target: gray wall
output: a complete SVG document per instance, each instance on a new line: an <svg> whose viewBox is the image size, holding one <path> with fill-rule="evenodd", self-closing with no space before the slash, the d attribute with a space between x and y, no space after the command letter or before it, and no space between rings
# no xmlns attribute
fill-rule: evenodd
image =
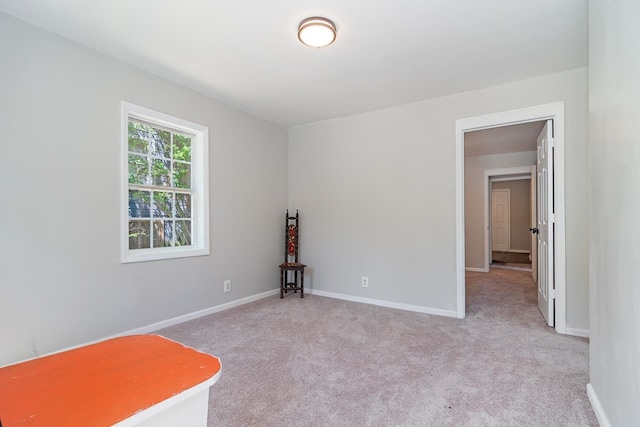
<svg viewBox="0 0 640 427"><path fill-rule="evenodd" d="M278 281L276 266L280 263L283 235L282 216L287 204L287 133L283 129L154 76L9 17L0 14L0 115L3 198L0 214L4 242L0 250L0 338L0 365L31 356L34 349L40 354L83 343L276 288ZM210 127L210 180L211 256L128 264L120 264L120 102L124 100ZM232 293L222 293L224 279L232 279Z"/></svg>
<svg viewBox="0 0 640 427"><path fill-rule="evenodd" d="M364 114L302 126L290 130L289 161L289 207L300 209L304 219L301 238L302 260L313 268L308 277L313 288L325 291L411 304L454 312L456 305L455 215L455 123L457 119L560 101L566 102L566 150L567 324L569 328L588 329L588 238L585 212L588 208L587 169L587 68L580 69ZM359 278L364 275L369 275L370 287L362 289Z"/></svg>
<svg viewBox="0 0 640 427"><path fill-rule="evenodd" d="M510 189L510 244L511 250L530 251L531 247L531 233L529 229L531 226L531 200L530 196L531 190L531 179L524 180L504 181L493 182L492 189Z"/></svg>
<svg viewBox="0 0 640 427"><path fill-rule="evenodd" d="M485 244L484 221L484 169L495 169L536 165L536 151L515 153L470 157L465 158L465 175L464 179L465 191L465 261L466 267L481 269L485 268Z"/></svg>
<svg viewBox="0 0 640 427"><path fill-rule="evenodd" d="M611 426L624 426L637 425L640 421L640 306L640 247L637 240L640 235L640 106L640 80L640 57L638 53L640 3L636 0L621 0L616 2L590 1L590 100L591 236L591 308L590 379L592 387Z"/></svg>

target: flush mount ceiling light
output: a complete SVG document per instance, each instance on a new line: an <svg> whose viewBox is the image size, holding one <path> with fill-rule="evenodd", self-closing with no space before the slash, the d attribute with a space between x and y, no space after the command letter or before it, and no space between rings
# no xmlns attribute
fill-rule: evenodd
<svg viewBox="0 0 640 427"><path fill-rule="evenodd" d="M321 17L311 17L301 21L298 27L298 38L305 45L318 48L327 46L334 42L337 33L335 25L331 20Z"/></svg>

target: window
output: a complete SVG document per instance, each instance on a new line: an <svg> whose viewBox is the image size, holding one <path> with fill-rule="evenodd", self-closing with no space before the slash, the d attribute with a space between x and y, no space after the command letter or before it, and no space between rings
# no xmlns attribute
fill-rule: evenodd
<svg viewBox="0 0 640 427"><path fill-rule="evenodd" d="M128 103L122 102L122 151L123 155L122 182L122 262L131 262L204 255L209 254L208 225L208 128Z"/></svg>

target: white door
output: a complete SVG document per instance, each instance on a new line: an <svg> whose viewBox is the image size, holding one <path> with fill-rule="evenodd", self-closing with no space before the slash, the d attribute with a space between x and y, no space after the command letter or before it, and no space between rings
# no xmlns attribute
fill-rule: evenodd
<svg viewBox="0 0 640 427"><path fill-rule="evenodd" d="M537 139L537 204L538 208L537 223L538 248L537 252L538 260L538 306L548 325L554 327L554 298L553 294L554 284L554 264L553 229L554 225L553 186L553 121L549 119Z"/></svg>
<svg viewBox="0 0 640 427"><path fill-rule="evenodd" d="M538 274L537 265L537 234L534 232L537 228L537 184L536 186L537 178L537 167L534 165L531 172L531 189L530 191L531 201L530 205L531 209L530 217L531 225L530 232L531 230L531 252L532 274L534 282L537 282L537 272Z"/></svg>
<svg viewBox="0 0 640 427"><path fill-rule="evenodd" d="M510 249L510 189L500 189L498 190L492 190L492 198L491 202L492 214L492 251L497 251L508 252Z"/></svg>

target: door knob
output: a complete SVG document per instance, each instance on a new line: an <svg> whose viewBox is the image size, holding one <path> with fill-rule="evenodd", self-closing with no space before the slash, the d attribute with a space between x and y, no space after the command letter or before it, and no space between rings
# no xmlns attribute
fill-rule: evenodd
<svg viewBox="0 0 640 427"><path fill-rule="evenodd" d="M533 234L537 234L539 233L539 229L537 228L529 228L529 229Z"/></svg>

